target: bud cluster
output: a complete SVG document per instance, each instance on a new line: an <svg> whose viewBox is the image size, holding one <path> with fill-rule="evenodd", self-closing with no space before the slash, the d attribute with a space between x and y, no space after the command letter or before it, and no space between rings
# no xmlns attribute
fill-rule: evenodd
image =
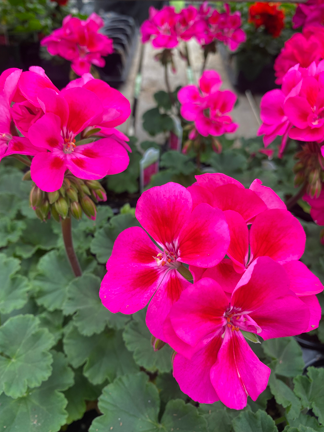
<svg viewBox="0 0 324 432"><path fill-rule="evenodd" d="M295 159L299 159L298 160L293 169L295 176L294 182L296 186L306 185L307 189L306 190L307 194L317 198L321 192L324 179L324 159L321 153L321 145L314 142L303 144L302 150L295 155Z"/></svg>
<svg viewBox="0 0 324 432"><path fill-rule="evenodd" d="M55 220L59 222L63 219L72 216L76 219L81 219L83 212L90 219L95 220L97 212L95 203L107 200L106 192L98 181L92 180L82 180L67 172L62 186L59 190L52 192L44 192L34 184L30 193L30 204L39 219L43 221L47 220L51 215ZM24 175L23 180L31 180L29 171Z"/></svg>

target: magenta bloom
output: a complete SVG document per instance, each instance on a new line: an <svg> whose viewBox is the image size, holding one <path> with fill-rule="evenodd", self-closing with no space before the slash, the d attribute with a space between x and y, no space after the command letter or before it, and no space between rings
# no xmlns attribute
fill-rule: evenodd
<svg viewBox="0 0 324 432"><path fill-rule="evenodd" d="M304 4L299 4L296 10L295 14L293 18L293 28L297 28L301 26L305 27L311 25L322 26L324 22L324 4L323 0L309 0Z"/></svg>
<svg viewBox="0 0 324 432"><path fill-rule="evenodd" d="M206 22L200 18L198 11L195 7L190 5L186 8L182 9L178 16L178 20L176 26L176 30L178 35L181 39L188 42L191 38L196 37L198 41L202 39L207 31L208 31L208 27Z"/></svg>
<svg viewBox="0 0 324 432"><path fill-rule="evenodd" d="M93 13L84 21L70 15L64 18L62 28L55 30L51 35L44 38L41 43L43 46L47 46L48 51L52 55L58 55L72 62L71 66L76 74L81 75L90 72L91 63L102 68L105 64L105 60L101 56L106 56L113 52L113 41L106 36L97 32L104 24L103 20L97 15Z"/></svg>
<svg viewBox="0 0 324 432"><path fill-rule="evenodd" d="M119 312L130 314L134 313L143 308L149 303L146 320L149 329L156 338L165 340L163 332L163 324L172 306L179 298L182 291L188 287L189 283L180 274L177 270L183 263L190 264L200 267L212 267L223 259L229 244L229 237L227 225L223 213L207 204L198 205L193 211L191 194L185 188L175 183L169 183L163 186L152 188L145 192L138 201L136 209L136 217L146 231L139 227L129 228L122 232L115 241L112 254L107 263L107 273L102 283L100 291L100 297L105 307L114 313ZM153 243L148 234L153 238L157 245Z"/></svg>
<svg viewBox="0 0 324 432"><path fill-rule="evenodd" d="M192 85L186 86L181 89L178 94L178 98L181 104L181 113L182 117L189 121L193 121L199 134L206 137L210 135L217 136L233 132L237 129L238 125L232 121L232 118L227 114L233 109L236 99L235 93L228 91L220 91L221 79L218 73L214 71L205 71L199 81L199 87Z"/></svg>
<svg viewBox="0 0 324 432"><path fill-rule="evenodd" d="M166 6L161 10L159 11L152 7L149 8L149 19L144 22L141 27L142 43L146 43L151 39L153 47L158 48L162 48L171 49L177 46L179 42L177 36L176 25L178 21L178 15L175 11L175 8L171 6Z"/></svg>
<svg viewBox="0 0 324 432"><path fill-rule="evenodd" d="M270 258L260 256L244 273L236 285L231 295L226 295L221 279L217 282L209 278L204 278L187 288L181 295L179 300L172 308L164 329L167 341L178 353L173 360L173 374L183 392L189 395L192 399L201 403L213 403L219 399L228 407L234 409L242 409L246 406L248 394L254 402L266 388L271 371L257 357L247 343L241 331L257 334L264 339L283 337L299 334L306 330L309 320L309 309L290 289L288 277L282 267Z"/></svg>
<svg viewBox="0 0 324 432"><path fill-rule="evenodd" d="M321 225L324 226L324 190L322 190L318 198L315 197L313 198L308 195L303 195L303 200L307 202L311 207L311 209L310 213L314 221L317 225Z"/></svg>
<svg viewBox="0 0 324 432"><path fill-rule="evenodd" d="M209 19L210 29L210 34L213 35L223 43L228 46L231 51L235 51L241 43L246 42L246 35L244 31L240 28L242 25L241 16L240 12L237 11L232 14L230 12L230 6L227 4L225 4L225 13L219 14L215 13L218 11L214 11L214 12Z"/></svg>

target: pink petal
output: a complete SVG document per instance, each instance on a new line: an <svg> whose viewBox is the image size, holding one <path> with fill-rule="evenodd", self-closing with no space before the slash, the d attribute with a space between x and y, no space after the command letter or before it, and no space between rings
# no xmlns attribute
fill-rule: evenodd
<svg viewBox="0 0 324 432"><path fill-rule="evenodd" d="M37 107L39 107L38 97L39 91L45 88L49 88L54 90L55 92L59 93L59 91L49 79L46 75L41 75L34 72L29 71L22 73L19 82L19 88L21 92L27 100Z"/></svg>
<svg viewBox="0 0 324 432"><path fill-rule="evenodd" d="M65 99L68 104L69 108L69 118L67 123L67 127L68 131L73 132L75 136L80 132L87 126L91 123L92 118L102 112L102 104L99 98L92 92L84 88L72 88L61 91L61 94Z"/></svg>
<svg viewBox="0 0 324 432"><path fill-rule="evenodd" d="M284 105L285 95L281 90L276 89L268 92L262 97L261 102L260 108L261 112L261 118L264 123L272 125L273 124L277 124L282 122L285 115L284 108L283 110Z"/></svg>
<svg viewBox="0 0 324 432"><path fill-rule="evenodd" d="M286 206L284 203L276 193L270 188L263 185L262 186L262 181L258 179L255 179L251 184L249 189L255 192L263 201L266 205L268 209L281 209L286 210Z"/></svg>
<svg viewBox="0 0 324 432"><path fill-rule="evenodd" d="M48 113L43 116L38 120L29 128L28 137L31 142L34 146L43 148L51 151L56 148L62 148L63 143L63 139L61 135L61 120L56 114Z"/></svg>
<svg viewBox="0 0 324 432"><path fill-rule="evenodd" d="M292 261L282 264L287 273L289 277L290 281L290 288L293 292L299 296L307 296L315 294L322 292L324 288L321 282L318 277L313 274L307 267L306 265L299 261Z"/></svg>
<svg viewBox="0 0 324 432"><path fill-rule="evenodd" d="M212 267L220 262L225 256L230 240L228 228L224 214L219 210L212 207L207 204L200 204L193 210L187 223L182 230L179 237L179 261L184 262L191 265L195 265L201 267Z"/></svg>
<svg viewBox="0 0 324 432"><path fill-rule="evenodd" d="M140 227L133 227L125 230L118 236L114 244L112 254L107 263L107 273L102 282L99 295L104 306L113 313L120 312L128 314L132 314L145 307L160 284L162 275L156 265L153 257L159 253L159 250L150 239L148 235Z"/></svg>
<svg viewBox="0 0 324 432"><path fill-rule="evenodd" d="M240 332L228 330L225 334L222 345L219 351L216 365L213 366L210 373L210 379L221 401L228 407L232 409L243 409L247 403L247 394L255 401L262 392L266 389L271 371L268 367L261 362L251 349Z"/></svg>
<svg viewBox="0 0 324 432"><path fill-rule="evenodd" d="M290 212L284 210L270 209L257 216L253 223L250 232L250 238L251 256L250 260L263 256L267 256L280 263L283 263L294 260L298 260L303 254L305 247L306 235L300 223Z"/></svg>
<svg viewBox="0 0 324 432"><path fill-rule="evenodd" d="M173 305L178 301L182 291L192 284L187 281L175 270L170 270L166 275L157 291L149 304L146 316L146 324L151 333L157 338L165 342L166 340L163 330L164 322L168 316Z"/></svg>
<svg viewBox="0 0 324 432"><path fill-rule="evenodd" d="M208 94L218 90L220 87L222 83L221 77L220 76L216 71L212 70L206 70L202 75L199 81L199 85L201 90L205 93Z"/></svg>
<svg viewBox="0 0 324 432"><path fill-rule="evenodd" d="M136 217L143 227L153 238L161 244L166 245L167 243L172 244L179 236L181 230L188 220L190 216L192 205L192 201L190 193L182 186L176 183L171 182L161 186L154 187L144 192L138 200L135 213Z"/></svg>
<svg viewBox="0 0 324 432"><path fill-rule="evenodd" d="M308 332L317 328L318 328L322 315L322 309L320 304L316 296L315 295L311 295L309 296L304 296L300 297L300 300L308 307L309 313L309 317L310 315L308 326L304 331L304 332Z"/></svg>
<svg viewBox="0 0 324 432"><path fill-rule="evenodd" d="M22 70L14 68L12 68L5 70L0 76L0 93L2 93L8 102L11 103L14 98L22 71Z"/></svg>
<svg viewBox="0 0 324 432"><path fill-rule="evenodd" d="M61 95L56 93L53 89L43 89L39 91L38 97L38 101L40 106L45 113L52 113L57 115L61 120L61 127L66 126L69 115L69 110L68 105L65 99Z"/></svg>
<svg viewBox="0 0 324 432"><path fill-rule="evenodd" d="M202 109L200 105L194 104L190 102L191 103L185 103L181 106L180 110L181 116L185 119L189 121L195 121Z"/></svg>
<svg viewBox="0 0 324 432"><path fill-rule="evenodd" d="M80 178L91 180L103 178L107 175L117 174L125 170L129 163L129 157L127 152L123 146L119 144L119 142L111 137L112 138L104 138L89 144L77 146L73 153L68 156L68 167L74 175Z"/></svg>
<svg viewBox="0 0 324 432"><path fill-rule="evenodd" d="M169 315L164 321L163 328L163 333L165 342L168 343L173 350L189 359L192 357L194 353L200 349L203 344L193 347L181 340L177 335L173 328Z"/></svg>
<svg viewBox="0 0 324 432"><path fill-rule="evenodd" d="M265 340L273 338L285 337L297 335L307 330L310 317L309 311L301 299L294 295L285 295L283 296L272 300L250 314L250 317L263 329L259 335Z"/></svg>
<svg viewBox="0 0 324 432"><path fill-rule="evenodd" d="M232 294L231 304L243 311L253 311L259 308L265 304L269 304L275 299L289 294L290 290L289 279L287 274L281 265L277 263L270 258L266 257L261 257L252 263L245 272Z"/></svg>
<svg viewBox="0 0 324 432"><path fill-rule="evenodd" d="M179 300L174 305L171 310L169 317L173 328L178 337L187 344L193 347L202 341L210 341L214 336L216 330L221 330L225 323L224 313L229 304L228 299L224 292L217 282L211 279L204 278L194 284L189 286L182 294Z"/></svg>
<svg viewBox="0 0 324 432"><path fill-rule="evenodd" d="M307 141L307 142L316 141L322 141L324 138L324 126L317 128L306 127L305 129L292 128L289 132L289 137L296 140Z"/></svg>
<svg viewBox="0 0 324 432"><path fill-rule="evenodd" d="M311 107L306 99L299 96L290 98L286 101L285 106L285 112L288 118L293 125L301 129L307 128L308 124L308 120L307 122L308 117L312 112Z"/></svg>
<svg viewBox="0 0 324 432"><path fill-rule="evenodd" d="M189 85L180 89L178 93L178 99L181 104L191 103L195 103L199 101L201 98L201 96L198 89L195 85Z"/></svg>
<svg viewBox="0 0 324 432"><path fill-rule="evenodd" d="M27 138L14 136L10 141L8 145L8 150L7 148L6 156L13 155L11 154L31 155L35 155L38 153L46 150L35 146L31 144L31 143Z"/></svg>
<svg viewBox="0 0 324 432"><path fill-rule="evenodd" d="M197 175L195 177L197 181L197 182L200 186L204 186L208 188L212 188L212 190L217 187L229 184L234 184L239 187L244 188L244 187L240 182L233 178L221 173L209 174L211 173L205 173L207 174Z"/></svg>
<svg viewBox="0 0 324 432"><path fill-rule="evenodd" d="M216 361L217 357L217 354L222 343L222 338L219 336L213 339L208 345L199 351L189 360L179 354L176 355L173 362L173 375L180 387L181 391L188 395L192 399L200 403L213 403L220 399L219 398L210 379L210 370Z"/></svg>
<svg viewBox="0 0 324 432"><path fill-rule="evenodd" d="M50 152L40 152L34 156L31 165L31 178L36 184L39 188L46 192L53 192L59 189L63 185L64 174L66 170L66 163L64 159L60 153L56 152L48 153Z"/></svg>
<svg viewBox="0 0 324 432"><path fill-rule="evenodd" d="M242 216L238 213L232 210L224 211L230 232L230 244L227 253L228 257L233 261L233 266L238 273L244 273L246 264L248 256L249 238L249 233L247 225Z"/></svg>

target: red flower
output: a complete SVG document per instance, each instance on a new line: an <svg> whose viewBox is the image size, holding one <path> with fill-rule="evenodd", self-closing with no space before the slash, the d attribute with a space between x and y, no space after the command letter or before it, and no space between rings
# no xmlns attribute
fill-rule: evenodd
<svg viewBox="0 0 324 432"><path fill-rule="evenodd" d="M266 3L258 2L249 7L249 22L254 23L257 28L264 26L266 31L274 37L278 37L284 27L284 12L279 9L277 5Z"/></svg>
<svg viewBox="0 0 324 432"><path fill-rule="evenodd" d="M67 5L68 1L69 0L51 0L51 2L55 2L59 4L60 6L64 6Z"/></svg>

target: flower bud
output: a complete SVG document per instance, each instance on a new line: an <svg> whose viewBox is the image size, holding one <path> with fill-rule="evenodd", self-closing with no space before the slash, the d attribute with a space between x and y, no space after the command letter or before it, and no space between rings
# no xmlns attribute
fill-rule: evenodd
<svg viewBox="0 0 324 432"><path fill-rule="evenodd" d="M107 196L104 190L102 189L99 189L95 190L91 190L91 194L92 196L97 202L102 201L107 201Z"/></svg>
<svg viewBox="0 0 324 432"><path fill-rule="evenodd" d="M66 197L64 196L66 195L64 186L62 186L59 190L60 193L62 197Z"/></svg>
<svg viewBox="0 0 324 432"><path fill-rule="evenodd" d="M62 218L64 219L68 216L69 208L69 207L65 198L61 197L55 202L55 208L60 216L64 217Z"/></svg>
<svg viewBox="0 0 324 432"><path fill-rule="evenodd" d="M63 187L65 187L65 189L69 188L71 185L71 183L69 179L65 178L64 177L63 183Z"/></svg>
<svg viewBox="0 0 324 432"><path fill-rule="evenodd" d="M91 193L88 187L86 186L88 185L82 184L81 185L81 189L85 194L90 195Z"/></svg>
<svg viewBox="0 0 324 432"><path fill-rule="evenodd" d="M294 165L293 170L293 171L295 174L303 169L304 169L304 164L302 162L298 162Z"/></svg>
<svg viewBox="0 0 324 432"><path fill-rule="evenodd" d="M160 350L167 344L161 340L157 339L156 337L152 336L151 339L151 344L155 352Z"/></svg>
<svg viewBox="0 0 324 432"><path fill-rule="evenodd" d="M101 188L101 184L97 181L93 180L88 180L90 181L86 181L86 185L91 189L97 189Z"/></svg>
<svg viewBox="0 0 324 432"><path fill-rule="evenodd" d="M320 233L320 240L321 244L323 244L324 246L324 229L322 229Z"/></svg>
<svg viewBox="0 0 324 432"><path fill-rule="evenodd" d="M24 175L22 179L24 181L30 181L31 179L31 174L30 170L28 171L24 174Z"/></svg>
<svg viewBox="0 0 324 432"><path fill-rule="evenodd" d="M30 195L30 203L33 208L37 207L41 205L44 197L44 192L35 185L31 190Z"/></svg>
<svg viewBox="0 0 324 432"><path fill-rule="evenodd" d="M41 221L46 221L48 217L49 209L50 208L48 200L45 200L42 204L42 205L35 209L35 212L39 219L43 220Z"/></svg>
<svg viewBox="0 0 324 432"><path fill-rule="evenodd" d="M315 169L311 171L308 176L308 181L310 184L314 184L318 181L320 177L320 173L319 170Z"/></svg>
<svg viewBox="0 0 324 432"><path fill-rule="evenodd" d="M66 189L66 193L69 199L73 202L79 201L78 200L78 194L75 190L70 187L71 188Z"/></svg>
<svg viewBox="0 0 324 432"><path fill-rule="evenodd" d="M71 203L70 208L71 213L74 218L78 220L82 218L82 209L79 203L75 201Z"/></svg>
<svg viewBox="0 0 324 432"><path fill-rule="evenodd" d="M51 208L51 213L54 219L58 222L62 221L61 220L61 218L55 207L55 205L52 205Z"/></svg>
<svg viewBox="0 0 324 432"><path fill-rule="evenodd" d="M50 204L53 204L60 196L60 195L59 191L55 191L53 192L49 192L47 193L48 199Z"/></svg>
<svg viewBox="0 0 324 432"><path fill-rule="evenodd" d="M315 197L318 198L321 192L322 188L322 184L320 180L319 180L311 185L309 185L308 190L309 195L313 198Z"/></svg>
<svg viewBox="0 0 324 432"><path fill-rule="evenodd" d="M298 172L295 177L294 182L295 186L299 186L303 184L305 181L305 177L303 173L302 172Z"/></svg>
<svg viewBox="0 0 324 432"><path fill-rule="evenodd" d="M81 199L80 202L82 209L86 215L86 216L92 220L95 220L97 211L95 204L93 202L88 196L84 195Z"/></svg>

